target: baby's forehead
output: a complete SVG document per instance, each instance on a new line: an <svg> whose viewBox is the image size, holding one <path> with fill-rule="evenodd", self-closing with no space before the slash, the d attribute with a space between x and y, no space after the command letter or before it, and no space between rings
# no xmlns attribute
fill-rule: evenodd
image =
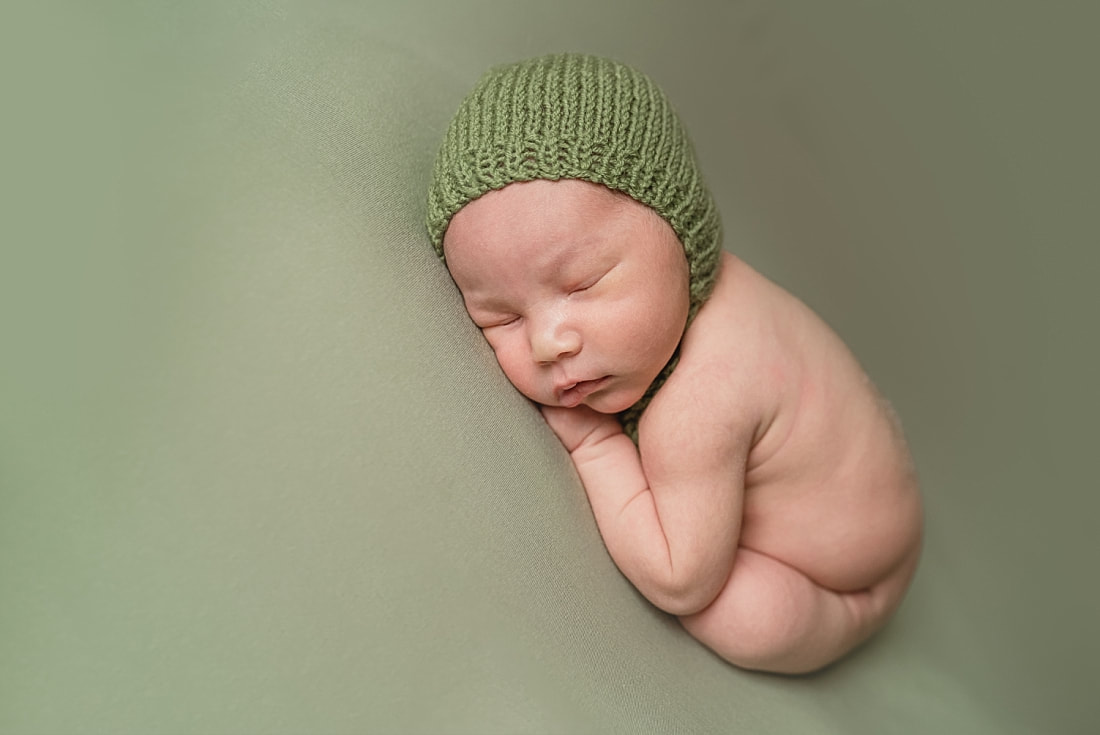
<svg viewBox="0 0 1100 735"><path fill-rule="evenodd" d="M600 185L578 180L538 181L511 184L471 201L453 217L445 236L444 247L447 264L459 284L488 289L493 287L492 278L512 279L518 274L542 273L546 279L555 274L571 277L587 267L596 267L605 260L630 256L630 250L652 248L645 243L664 242L660 247L673 248L683 256L683 246L669 225L654 210L625 194Z"/></svg>
<svg viewBox="0 0 1100 735"><path fill-rule="evenodd" d="M456 237L447 241L447 262L452 272L477 270L486 286L492 285L492 279L518 273L567 274L577 268L608 257L620 247L607 236L608 231L594 215L588 227L575 228L548 226L540 228L519 226L506 228L495 228L481 221L473 220L467 228L456 228Z"/></svg>

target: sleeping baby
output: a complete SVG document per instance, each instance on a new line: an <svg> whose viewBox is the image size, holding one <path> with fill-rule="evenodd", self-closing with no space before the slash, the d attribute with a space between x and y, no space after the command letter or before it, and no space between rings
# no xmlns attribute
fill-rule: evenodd
<svg viewBox="0 0 1100 735"><path fill-rule="evenodd" d="M429 234L509 381L538 406L575 464L607 549L622 573L656 606L676 616L690 634L737 667L787 673L812 672L840 658L882 627L899 605L919 563L923 511L914 467L897 419L840 338L804 304L722 248L720 220L683 127L659 87L635 69L598 57L565 53L490 69L462 103L440 148L428 197Z"/></svg>

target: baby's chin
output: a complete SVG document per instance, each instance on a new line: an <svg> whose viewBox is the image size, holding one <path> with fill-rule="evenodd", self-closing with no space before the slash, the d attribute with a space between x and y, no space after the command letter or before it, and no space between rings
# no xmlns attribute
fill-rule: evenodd
<svg viewBox="0 0 1100 735"><path fill-rule="evenodd" d="M640 400L644 396L644 391L639 392L622 389L609 389L606 393L600 392L587 397L583 404L600 413L607 414L618 414L628 409Z"/></svg>

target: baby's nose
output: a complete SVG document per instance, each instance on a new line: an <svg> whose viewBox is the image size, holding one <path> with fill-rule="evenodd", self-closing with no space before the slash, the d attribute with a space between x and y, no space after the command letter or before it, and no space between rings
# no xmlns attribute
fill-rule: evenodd
<svg viewBox="0 0 1100 735"><path fill-rule="evenodd" d="M554 362L576 354L581 349L581 340L579 332L565 323L563 319L552 316L532 325L532 332L530 336L532 355L535 361L542 364Z"/></svg>

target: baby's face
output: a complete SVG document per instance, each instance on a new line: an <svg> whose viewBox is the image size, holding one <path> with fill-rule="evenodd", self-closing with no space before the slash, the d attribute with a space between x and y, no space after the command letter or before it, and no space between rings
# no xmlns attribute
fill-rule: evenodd
<svg viewBox="0 0 1100 735"><path fill-rule="evenodd" d="M652 210L628 197L589 182L570 180L553 182L540 180L513 184L472 201L453 217L443 240L447 264L474 322L481 328L507 377L525 396L544 405L571 407L583 404L603 413L617 413L637 402L674 353L685 328L689 306L687 259L672 228Z"/></svg>

